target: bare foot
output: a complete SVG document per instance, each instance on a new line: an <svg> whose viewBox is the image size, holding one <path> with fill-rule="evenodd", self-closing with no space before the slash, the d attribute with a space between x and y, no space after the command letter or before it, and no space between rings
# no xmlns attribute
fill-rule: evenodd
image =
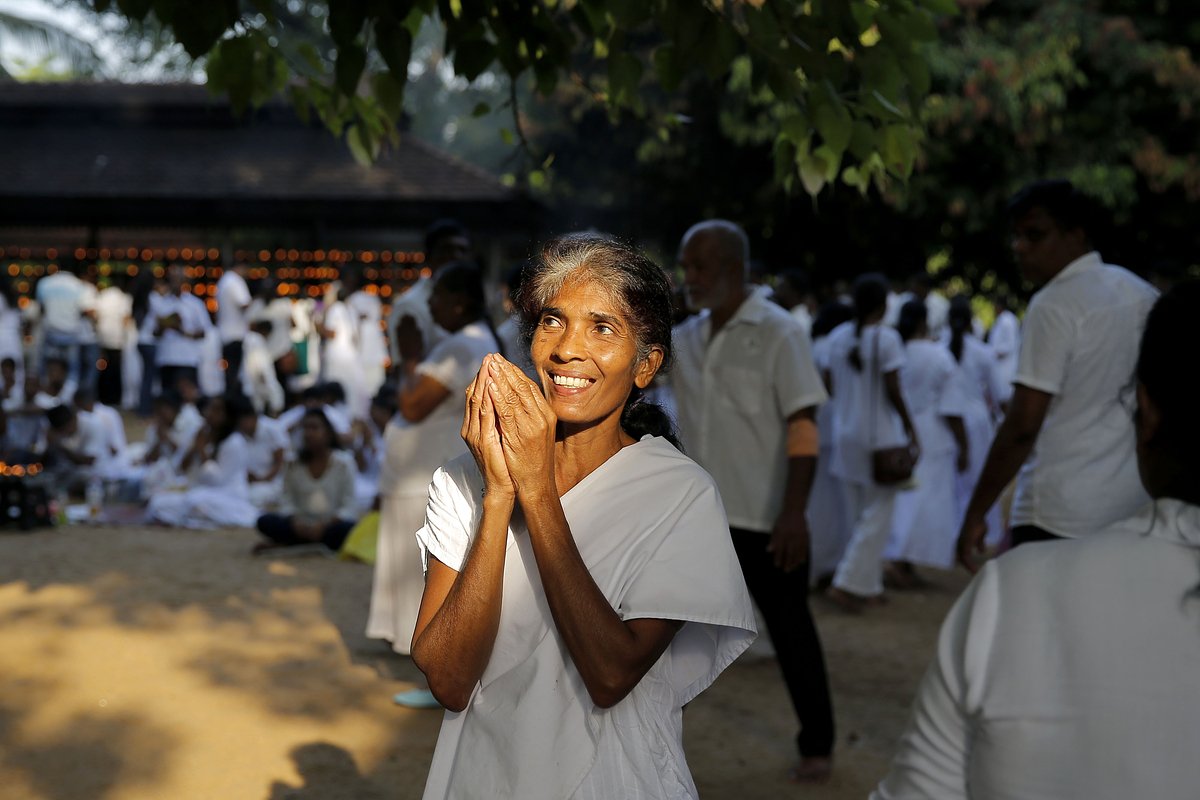
<svg viewBox="0 0 1200 800"><path fill-rule="evenodd" d="M789 771L788 778L792 783L813 784L824 784L830 779L832 771L832 758L807 757L803 759L801 764Z"/></svg>

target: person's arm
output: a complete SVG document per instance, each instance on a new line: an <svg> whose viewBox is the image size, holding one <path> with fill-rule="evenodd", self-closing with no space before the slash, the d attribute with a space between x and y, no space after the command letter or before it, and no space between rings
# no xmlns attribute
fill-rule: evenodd
<svg viewBox="0 0 1200 800"><path fill-rule="evenodd" d="M986 514L1015 476L1033 449L1054 395L1017 384L1015 388L1009 410L998 429L979 479L967 508L957 541L957 554L959 562L972 573L979 570L973 559L973 554L982 553L987 532Z"/></svg>
<svg viewBox="0 0 1200 800"><path fill-rule="evenodd" d="M785 572L792 572L809 559L810 539L806 513L807 504L816 471L819 436L815 422L815 407L808 407L795 412L788 420L788 465L783 507L775 523L767 547L768 552L773 553L775 566Z"/></svg>
<svg viewBox="0 0 1200 800"><path fill-rule="evenodd" d="M437 380L427 375L420 375L413 371L411 380L398 393L398 410L407 422L420 422L427 417L450 396L450 390Z"/></svg>
<svg viewBox="0 0 1200 800"><path fill-rule="evenodd" d="M957 446L956 468L958 472L965 472L969 466L969 444L962 416L943 416L943 420L950 430Z"/></svg>
<svg viewBox="0 0 1200 800"><path fill-rule="evenodd" d="M192 442L180 463L180 472L187 472L195 463L202 463L205 459L205 451L208 447L212 434L208 426L204 425L196 434Z"/></svg>
<svg viewBox="0 0 1200 800"><path fill-rule="evenodd" d="M451 568L429 554L425 586L411 647L413 661L427 678L431 692L444 707L452 711L464 710L490 659L499 626L508 529L517 498L504 457L495 420L495 408L488 389L487 362L469 389L462 434L485 480L481 520L459 571ZM431 490L430 508L434 508L434 495Z"/></svg>
<svg viewBox="0 0 1200 800"><path fill-rule="evenodd" d="M919 441L900 388L899 377L899 370L891 370L883 374L885 391L888 400L900 417L904 428L912 445L919 448Z"/></svg>
<svg viewBox="0 0 1200 800"><path fill-rule="evenodd" d="M579 553L562 508L554 470L555 415L536 386L515 366L494 353L487 362L505 457L527 525L540 576L555 625L595 705L606 709L618 703L633 689L664 652L682 625L682 621L648 618L623 621L599 589Z"/></svg>
<svg viewBox="0 0 1200 800"><path fill-rule="evenodd" d="M272 480L279 474L283 467L285 459L285 452L283 448L277 448L272 453L272 464L268 471L262 475L257 475L251 474L249 477L251 481L260 482L268 482Z"/></svg>

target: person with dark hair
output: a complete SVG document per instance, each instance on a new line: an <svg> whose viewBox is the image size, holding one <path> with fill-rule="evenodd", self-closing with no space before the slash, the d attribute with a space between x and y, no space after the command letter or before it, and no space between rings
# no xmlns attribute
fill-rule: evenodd
<svg viewBox="0 0 1200 800"><path fill-rule="evenodd" d="M1001 416L1001 397L1003 393L1003 381L993 348L973 334L974 314L969 297L960 295L953 299L949 310L947 347L956 368L962 404L962 416L968 442L968 464L955 475L956 527L960 525L985 463L996 428L995 420ZM998 546L1004 535L1000 505L995 503L985 518L989 531L987 545Z"/></svg>
<svg viewBox="0 0 1200 800"><path fill-rule="evenodd" d="M212 323L203 301L190 292L182 291L185 277L182 265L174 264L168 267L166 272L168 291L152 303L153 321L153 332L156 339L155 356L163 390L182 391L179 382L185 379L199 385L199 368L203 355L203 342Z"/></svg>
<svg viewBox="0 0 1200 800"><path fill-rule="evenodd" d="M773 299L782 307L788 310L800 323L806 334L811 334L813 320L812 311L809 304L812 300L812 294L811 285L807 276L803 270L796 268L791 268L780 273L775 284Z"/></svg>
<svg viewBox="0 0 1200 800"><path fill-rule="evenodd" d="M99 426L80 419L80 415L71 404L60 404L48 408L45 413L48 423L44 458L49 482L70 492L81 492L85 484L104 470L111 456L107 449L103 428Z"/></svg>
<svg viewBox="0 0 1200 800"><path fill-rule="evenodd" d="M37 392L30 398L33 405L44 410L59 405L71 404L78 386L70 377L70 365L64 358L50 357L42 364L43 379L37 383L37 376L32 376L39 387Z"/></svg>
<svg viewBox="0 0 1200 800"><path fill-rule="evenodd" d="M141 460L146 466L160 465L156 471L157 477L149 482L154 486L166 485L179 473L184 456L189 450L197 434L204 425L204 420L194 405L185 402L176 391L167 391L155 398L153 402L153 415L147 428L145 443L145 452Z"/></svg>
<svg viewBox="0 0 1200 800"><path fill-rule="evenodd" d="M248 497L253 506L261 509L275 506L283 489L284 468L290 444L287 432L277 420L263 415L251 404L251 408L243 411L238 421L238 430L246 441Z"/></svg>
<svg viewBox="0 0 1200 800"><path fill-rule="evenodd" d="M671 356L671 290L663 272L641 254L605 237L577 234L547 243L522 292L521 307L541 387L498 354L488 356L471 386L461 431L472 452L439 468L430 487L426 522L417 535L428 570L412 656L447 709L424 797L477 796L534 798L695 797L682 745L682 709L753 640L753 611L729 541L717 489L707 474L663 437L671 431L670 419L639 396Z"/></svg>
<svg viewBox="0 0 1200 800"><path fill-rule="evenodd" d="M360 340L361 328L357 314L347 302L351 291L351 284L335 283L332 288L333 298L316 320L316 327L323 340L321 360L321 373L323 381L339 383L345 393L350 419L362 418L366 414L370 396L366 384L365 365L363 360Z"/></svg>
<svg viewBox="0 0 1200 800"><path fill-rule="evenodd" d="M444 265L470 258L471 243L467 229L455 220L442 219L434 222L427 231L424 240L424 269L429 270L429 277L422 277L405 289L395 292L387 323L392 372L397 375L402 368L404 357L400 350L398 336L402 334L410 340L417 336L421 344L417 360L441 341L447 334L437 326L430 314L428 303L434 280Z"/></svg>
<svg viewBox="0 0 1200 800"><path fill-rule="evenodd" d="M1136 359L1136 410L1132 421L1136 471L1151 501L1132 516L1081 535L1078 541L1031 544L986 564L950 612L942 628L936 656L920 686L910 721L891 769L874 794L875 800L918 798L1190 798L1196 796L1196 748L1200 710L1200 602L1197 591L1200 544L1200 490L1195 463L1200 447L1195 378L1179 365L1179 350L1197 342L1196 321L1200 313L1200 283L1191 280L1165 293L1148 314Z"/></svg>
<svg viewBox="0 0 1200 800"><path fill-rule="evenodd" d="M37 362L39 371L50 357L62 359L68 366L70 380L77 385L83 377L79 374L81 321L94 313L87 302L92 290L78 276L82 266L76 265L69 269L60 269L39 279L35 291L35 297L41 309L41 345Z"/></svg>
<svg viewBox="0 0 1200 800"><path fill-rule="evenodd" d="M828 396L813 362L808 337L797 320L748 284L748 240L742 227L724 220L707 220L688 229L681 242L679 262L683 270L689 305L700 312L676 328L678 367L670 374L684 447L713 476L728 514L730 532L745 580L764 619L801 728L796 740L801 763L790 773L793 780L816 782L827 779L832 769L834 719L820 639L808 609L810 540L807 510L819 449L816 409Z"/></svg>
<svg viewBox="0 0 1200 800"><path fill-rule="evenodd" d="M362 365L362 386L367 399L373 397L385 382L388 353L387 339L382 328L382 303L377 293L367 290L361 269L347 268L341 271L340 276L346 291L345 303L351 312L357 326L357 342ZM364 408L361 414L365 415L368 409Z"/></svg>
<svg viewBox="0 0 1200 800"><path fill-rule="evenodd" d="M216 289L216 325L221 344L222 358L225 363L225 391L229 394L242 393L241 377L243 356L243 342L249 330L249 314L252 298L246 279L248 264L238 262L224 270L217 282Z"/></svg>
<svg viewBox="0 0 1200 800"><path fill-rule="evenodd" d="M242 396L217 395L208 399L204 407L205 424L197 434L181 462L181 471L190 477L189 489L176 492L163 491L152 494L146 513L148 519L170 526L202 529L222 527L252 527L260 513L249 500L248 447L245 437L238 430L240 421L244 416L255 414L252 404Z"/></svg>
<svg viewBox="0 0 1200 800"><path fill-rule="evenodd" d="M1052 538L1083 536L1136 510L1146 499L1137 480L1132 458L1133 436L1121 399L1136 357L1138 336L1147 313L1157 294L1153 287L1121 267L1104 264L1089 237L1091 203L1066 181L1047 181L1026 186L1011 200L1012 248L1023 277L1038 287L1025 316L1014 392L964 516L958 539L958 558L971 572L977 569L975 558L983 551L988 530L985 515L1019 471L1011 517L1013 545Z"/></svg>
<svg viewBox="0 0 1200 800"><path fill-rule="evenodd" d="M874 273L861 276L854 282L854 320L837 328L829 337L827 381L834 408L834 449L832 471L842 482L849 524L853 533L826 596L848 611L857 612L880 600L883 592L883 554L891 530L898 485L880 482L872 467L874 451L904 447L916 452L920 442L901 390L899 374L906 361L902 339L894 329L882 324L888 296L888 284L884 276Z"/></svg>
<svg viewBox="0 0 1200 800"><path fill-rule="evenodd" d="M816 416L819 440L819 453L807 513L810 529L810 583L822 588L828 587L842 558L851 533L840 480L832 473L834 432L834 412L832 403L826 402L818 408ZM853 307L837 301L832 301L822 306L813 322L812 333L812 353L814 362L822 375L828 374L828 354L829 334L843 323L854 320Z"/></svg>
<svg viewBox="0 0 1200 800"><path fill-rule="evenodd" d="M910 300L901 307L897 331L905 343L904 364L900 370L900 387L922 446L921 455L913 474L916 485L912 490L899 493L894 504L892 534L883 555L892 564L887 575L898 588L914 587L922 583L915 570L916 564L945 570L953 566L955 541L959 519L955 499L956 476L968 468L969 446L964 422L965 402L955 362L943 345L929 339L926 304L920 300Z"/></svg>
<svg viewBox="0 0 1200 800"><path fill-rule="evenodd" d="M389 641L396 652L409 655L424 586L419 552L411 535L421 525L428 495L429 478L437 468L466 450L460 434L468 387L487 354L501 350L488 314L481 271L471 263L458 262L444 266L434 281L428 304L434 321L448 335L418 361L419 343L412 333L397 336L404 355L395 421L385 429L385 460L379 483L380 527L367 637ZM426 692L398 694L398 704L434 708L435 700Z"/></svg>
<svg viewBox="0 0 1200 800"><path fill-rule="evenodd" d="M159 300L167 294L168 288L164 278L156 277L152 270L145 270L140 275L134 288L132 311L138 332L138 342L137 347L141 362L141 375L138 408L139 414L144 418L150 417L153 412L155 393L155 386L159 379L157 361L157 336L155 331L159 314L157 307Z"/></svg>
<svg viewBox="0 0 1200 800"><path fill-rule="evenodd" d="M310 409L305 413L302 424L303 445L295 461L291 462L285 471L278 512L260 515L255 523L259 532L270 541L257 545L252 552L257 554L279 547L319 544L335 553L341 547L354 525L358 515L356 510L353 471L348 461L338 456L338 437L327 417L320 409Z"/></svg>
<svg viewBox="0 0 1200 800"><path fill-rule="evenodd" d="M133 329L133 300L112 277L104 277L100 283L101 287L94 300L95 322L95 336L99 349L100 362L95 365L99 372L96 382L97 399L107 406L114 407L122 405L124 390L124 352L129 336Z"/></svg>

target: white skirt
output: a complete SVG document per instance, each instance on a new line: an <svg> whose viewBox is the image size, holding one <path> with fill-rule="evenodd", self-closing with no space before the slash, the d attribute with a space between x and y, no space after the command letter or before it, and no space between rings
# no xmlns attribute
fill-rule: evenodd
<svg viewBox="0 0 1200 800"><path fill-rule="evenodd" d="M428 498L427 493L394 493L381 496L380 523L369 615L366 632L368 638L389 641L396 653L409 655L424 587L424 576L416 532L423 526Z"/></svg>
<svg viewBox="0 0 1200 800"><path fill-rule="evenodd" d="M922 453L913 473L917 484L915 489L898 493L894 506L892 534L885 552L885 559L892 561L903 561L946 570L953 566L959 519L955 493L956 487L956 455L952 450L938 453Z"/></svg>

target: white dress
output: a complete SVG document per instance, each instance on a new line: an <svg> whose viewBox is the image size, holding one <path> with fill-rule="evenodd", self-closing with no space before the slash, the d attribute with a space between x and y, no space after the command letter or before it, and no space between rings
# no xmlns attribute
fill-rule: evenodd
<svg viewBox="0 0 1200 800"><path fill-rule="evenodd" d="M935 657L920 686L910 722L889 773L872 797L876 800L965 800L1047 800L1054 798L1192 800L1198 796L1196 756L1200 737L1200 601L1196 594L1200 548L1200 507L1162 498L1128 520L1073 541L1028 544L987 563L951 611L943 625Z"/></svg>
<svg viewBox="0 0 1200 800"><path fill-rule="evenodd" d="M626 698L607 710L594 706L557 630L547 604L527 531L516 514L509 530L500 621L490 660L464 711L445 715L425 790L425 800L485 797L557 800L692 798L697 796L682 747L682 707L706 688L754 640L754 616L714 482L701 468L661 438L647 437L617 453L562 497L562 508L581 556L601 592L622 619L657 618L685 621L666 651ZM430 487L426 522L418 534L423 556L431 554L454 570L461 569L481 515L482 478L469 455L438 471Z"/></svg>
<svg viewBox="0 0 1200 800"><path fill-rule="evenodd" d="M947 416L963 417L966 403L959 389L958 366L946 348L934 341L916 340L907 342L905 364L900 371L901 388L921 445L921 453L914 472L917 486L914 490L899 493L894 507L892 535L884 554L888 560L909 562L944 569L952 568L959 521L955 492L957 445L945 420Z"/></svg>
<svg viewBox="0 0 1200 800"><path fill-rule="evenodd" d="M374 396L385 381L385 362L388 356L387 344L382 327L382 305L379 297L360 290L354 293L345 301L358 320L358 338L363 368L364 390L368 399Z"/></svg>
<svg viewBox="0 0 1200 800"><path fill-rule="evenodd" d="M203 529L223 527L253 527L260 513L249 500L247 471L248 447L246 440L239 432L233 432L219 445L214 459L204 462L191 487L181 492L162 491L151 496L147 511L147 518L170 526Z"/></svg>
<svg viewBox="0 0 1200 800"><path fill-rule="evenodd" d="M810 532L810 579L814 581L833 573L840 562L851 534L840 480L833 475L832 468L834 448L834 403L826 402L819 406L816 415L819 438L819 454L807 509L807 516ZM822 372L828 370L829 337L825 336L813 342L812 351L814 361Z"/></svg>
<svg viewBox="0 0 1200 800"><path fill-rule="evenodd" d="M333 332L333 338L324 340L322 355L322 374L325 381L339 383L345 392L348 406L354 418L366 416L368 399L364 365L359 339L359 325L351 308L345 302L339 301L332 304L325 312L324 326Z"/></svg>
<svg viewBox="0 0 1200 800"><path fill-rule="evenodd" d="M1013 312L1005 310L997 316L989 333L987 342L993 349L997 362L998 402L1008 402L1013 392L1012 384L1016 375L1018 355L1020 348L1020 322Z"/></svg>
<svg viewBox="0 0 1200 800"><path fill-rule="evenodd" d="M969 447L969 463L967 471L956 474L957 517L960 525L965 515L966 509L984 466L995 432L994 412L999 381L994 353L989 346L970 335L964 336L962 356L959 366L960 391L965 402L964 421ZM988 527L986 542L989 546L995 546L1005 537L1000 506L997 502L989 511L985 519Z"/></svg>
<svg viewBox="0 0 1200 800"><path fill-rule="evenodd" d="M439 467L467 450L460 433L465 411L465 390L475 378L485 356L497 350L497 342L484 322L473 322L434 347L418 368L418 374L431 376L449 390L449 396L419 423L408 423L397 413L384 431L385 455L379 483L380 524L369 617L366 636L390 641L396 652L408 655L424 585L419 554L412 535L423 523L429 480Z"/></svg>

